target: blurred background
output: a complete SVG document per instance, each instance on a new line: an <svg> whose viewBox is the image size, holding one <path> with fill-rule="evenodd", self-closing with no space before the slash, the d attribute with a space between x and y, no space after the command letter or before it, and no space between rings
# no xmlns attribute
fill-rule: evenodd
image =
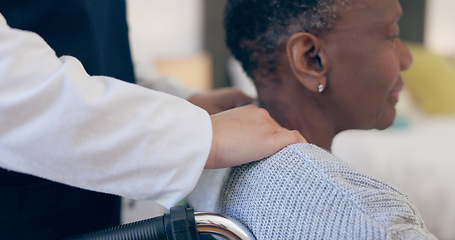
<svg viewBox="0 0 455 240"><path fill-rule="evenodd" d="M217 88L231 84L227 71L226 62L229 57L229 53L224 44L224 33L222 24L223 10L226 0L169 0L165 1L153 0L128 0L128 13L130 28L130 36L134 60L148 62L166 74L174 63L176 71L180 71L179 66L184 61L190 62L195 61L201 64L208 64L205 73L198 73L211 78L199 80L211 82L203 85ZM453 10L455 6L455 1L449 0L400 0L405 13L400 23L402 39L414 42L421 43L440 54L451 56L455 56L455 31L451 31L451 26L455 21ZM195 82L190 84L200 85Z"/></svg>
<svg viewBox="0 0 455 240"><path fill-rule="evenodd" d="M455 239L455 189L451 186L455 181L455 158L451 150L455 148L453 138L455 134L455 73L453 61L455 57L455 30L452 26L455 22L455 0L400 0L404 13L400 23L402 39L408 44L414 57L414 66L402 76L407 86L402 94L398 107L397 119L392 128L384 131L348 131L336 137L333 148L333 153L340 158L351 163L363 171L390 182L408 193L418 206L428 227L441 239ZM222 22L225 0L127 0L129 24L133 58L136 63L146 64L160 74L175 76L189 87L202 90L227 86L237 86L253 97L256 93L253 86L236 62L232 60L224 44L224 32ZM148 201L135 201L124 199L123 222L129 222L147 218L161 214L164 210L155 203Z"/></svg>

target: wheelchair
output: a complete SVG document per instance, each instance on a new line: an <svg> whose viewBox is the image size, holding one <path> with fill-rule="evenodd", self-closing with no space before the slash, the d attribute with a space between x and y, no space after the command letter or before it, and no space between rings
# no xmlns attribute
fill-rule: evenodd
<svg viewBox="0 0 455 240"><path fill-rule="evenodd" d="M237 240L254 240L255 238L243 224L229 217L219 214L211 212L194 212L192 208L188 208L185 206L176 206L170 209L170 212L158 217L153 218L118 226L112 228L106 229L69 238L68 240L136 240L197 240L208 237L212 239Z"/></svg>

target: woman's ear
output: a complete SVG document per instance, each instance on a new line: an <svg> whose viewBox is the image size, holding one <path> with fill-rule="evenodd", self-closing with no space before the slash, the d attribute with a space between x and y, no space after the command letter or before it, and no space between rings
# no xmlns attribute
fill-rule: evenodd
<svg viewBox="0 0 455 240"><path fill-rule="evenodd" d="M322 92L326 86L327 82L327 73L329 66L328 57L319 39L315 35L305 32L293 33L288 41L286 48L287 55L290 66L294 74L299 82L308 89L315 92Z"/></svg>

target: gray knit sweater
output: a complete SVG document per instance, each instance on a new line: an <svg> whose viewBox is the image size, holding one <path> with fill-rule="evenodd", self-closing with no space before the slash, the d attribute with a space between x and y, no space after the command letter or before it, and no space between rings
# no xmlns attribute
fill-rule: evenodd
<svg viewBox="0 0 455 240"><path fill-rule="evenodd" d="M311 144L294 144L265 160L233 168L231 173L221 193L219 201L219 211L237 219L248 227L258 240L273 239L327 239L436 239L433 235L427 231L416 207L407 196L394 187L384 182L356 171L349 165L337 159L329 153Z"/></svg>

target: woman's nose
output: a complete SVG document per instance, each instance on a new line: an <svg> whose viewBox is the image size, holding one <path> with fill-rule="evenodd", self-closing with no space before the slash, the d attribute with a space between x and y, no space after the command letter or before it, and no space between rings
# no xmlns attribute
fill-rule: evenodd
<svg viewBox="0 0 455 240"><path fill-rule="evenodd" d="M400 60L400 67L402 71L409 69L412 65L413 61L412 55L408 48L404 45L404 44L400 39L398 49L398 53Z"/></svg>

